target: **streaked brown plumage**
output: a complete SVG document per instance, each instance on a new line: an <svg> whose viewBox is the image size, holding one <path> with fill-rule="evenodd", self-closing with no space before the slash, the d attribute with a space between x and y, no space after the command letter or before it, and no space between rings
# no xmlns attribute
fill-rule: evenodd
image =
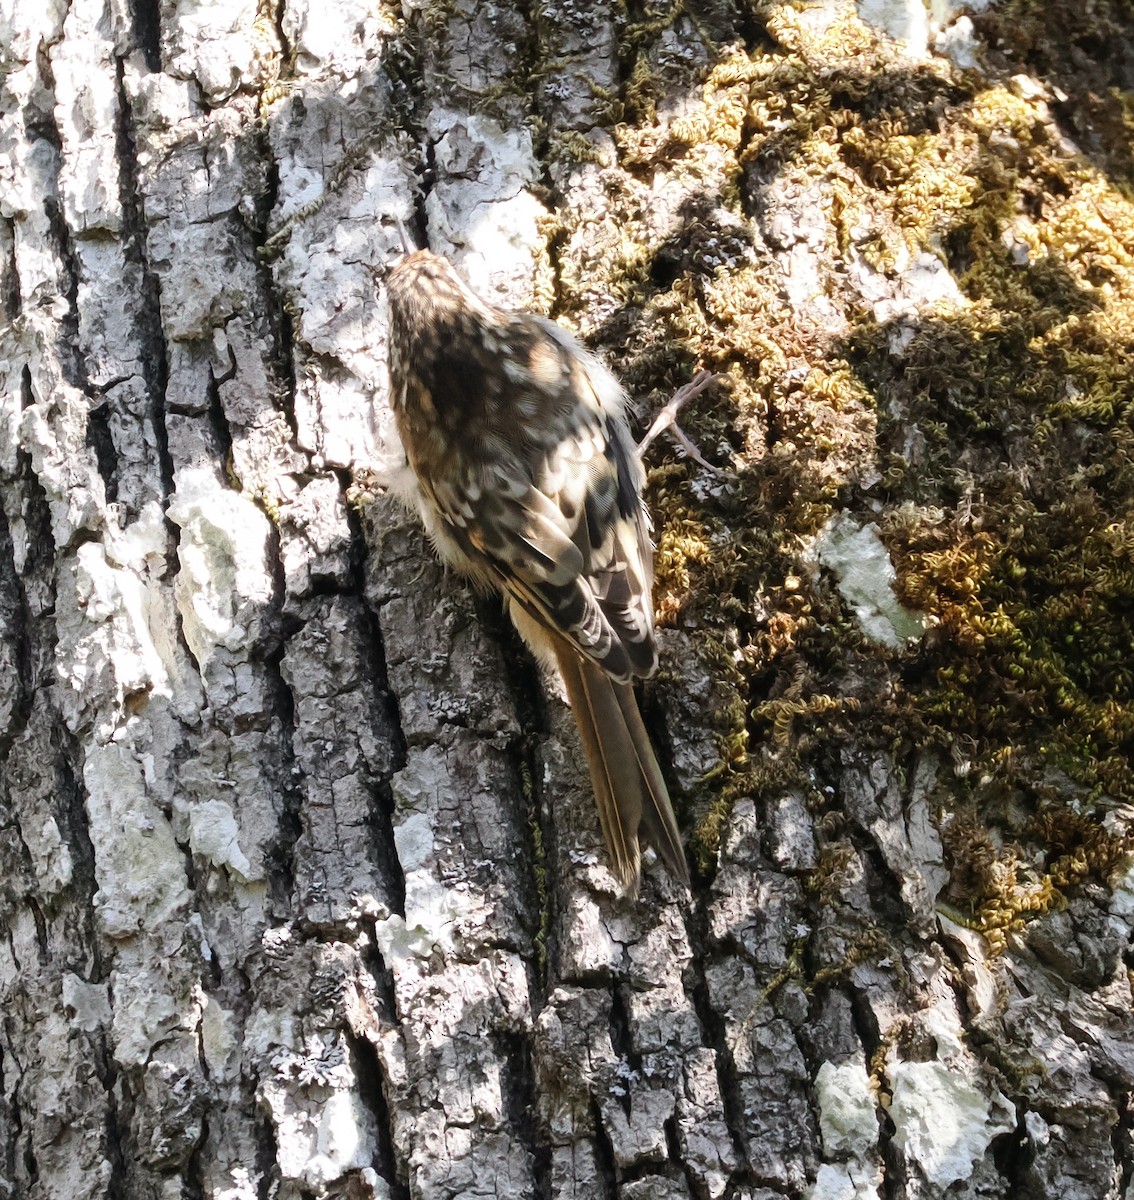
<svg viewBox="0 0 1134 1200"><path fill-rule="evenodd" d="M391 400L408 460L417 479L420 514L441 556L482 584L497 588L507 599L516 626L539 658L558 663L574 713L593 782L600 821L616 875L625 888L636 891L640 873L640 829L679 879L688 883L687 867L668 793L635 700L632 680L652 674L657 664L652 603L652 550L640 494L644 476L625 422L625 395L610 373L558 326L534 315L504 311L485 304L465 285L446 261L425 250L401 258L388 275Z"/></svg>

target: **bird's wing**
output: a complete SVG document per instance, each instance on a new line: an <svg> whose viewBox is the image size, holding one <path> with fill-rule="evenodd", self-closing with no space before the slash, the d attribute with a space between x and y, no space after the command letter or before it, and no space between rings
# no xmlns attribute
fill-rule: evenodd
<svg viewBox="0 0 1134 1200"><path fill-rule="evenodd" d="M651 590L653 553L639 495L641 468L620 411L620 394L610 375L557 328L527 317L534 349L525 361L538 364L538 372L517 370L508 407L515 425L473 455L433 486L438 507L464 546L489 567L500 586L534 618L562 635L577 651L619 680L650 674L656 666ZM617 407L611 400L611 388L618 394Z"/></svg>

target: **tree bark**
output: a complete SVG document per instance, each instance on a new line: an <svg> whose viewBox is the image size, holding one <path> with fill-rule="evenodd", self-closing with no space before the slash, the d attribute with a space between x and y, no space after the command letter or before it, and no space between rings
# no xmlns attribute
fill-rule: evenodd
<svg viewBox="0 0 1134 1200"><path fill-rule="evenodd" d="M1128 4L962 7L882 4L473 2L50 0L1 14L0 281L0 1196L35 1198L506 1197L1119 1200L1133 1195L1130 817L1134 814L1134 591L1132 34ZM659 444L649 451L664 669L642 694L695 864L692 897L649 865L639 900L622 897L607 870L576 734L555 682L542 679L494 602L445 575L381 479L400 454L386 402L383 266L399 252L398 220L455 263L486 300L555 315L613 365L645 417L697 368L726 377L687 416L712 475Z"/></svg>

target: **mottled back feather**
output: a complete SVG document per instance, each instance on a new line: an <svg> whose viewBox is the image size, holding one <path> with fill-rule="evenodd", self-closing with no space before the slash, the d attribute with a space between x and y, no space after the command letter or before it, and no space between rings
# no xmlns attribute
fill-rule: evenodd
<svg viewBox="0 0 1134 1200"><path fill-rule="evenodd" d="M624 394L605 368L556 325L533 316L489 308L465 286L444 260L421 250L400 261L390 273L391 375L401 393L391 397L405 447L419 484L445 524L445 532L469 562L456 562L500 587L532 617L556 630L580 653L618 681L651 674L657 663L651 596L652 556L645 514L639 499L643 475L624 420Z"/></svg>

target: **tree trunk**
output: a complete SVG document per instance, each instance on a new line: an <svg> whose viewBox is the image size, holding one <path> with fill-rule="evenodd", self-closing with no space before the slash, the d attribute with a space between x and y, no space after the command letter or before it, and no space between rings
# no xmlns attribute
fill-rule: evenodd
<svg viewBox="0 0 1134 1200"><path fill-rule="evenodd" d="M1134 391L1134 161L1129 140L1134 54L1130 3L934 7L671 0L473 2L51 0L4 6L0 372L0 1195L20 1198L521 1197L731 1200L980 1197L1116 1200L1133 1195L1130 820L1134 809ZM400 250L397 219L456 265L488 301L553 314L612 364L647 417L698 368L726 377L691 407L685 424L718 475L658 443L648 451L663 669L642 696L691 850L693 896L650 865L639 900L621 897L607 868L571 716L498 610L438 568L419 529L380 485L399 453L386 406L384 267Z"/></svg>

